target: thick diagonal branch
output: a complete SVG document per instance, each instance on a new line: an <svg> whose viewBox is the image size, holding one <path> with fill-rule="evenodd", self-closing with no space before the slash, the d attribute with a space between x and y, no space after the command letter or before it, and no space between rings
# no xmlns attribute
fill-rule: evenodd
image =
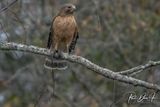
<svg viewBox="0 0 160 107"><path fill-rule="evenodd" d="M105 77L115 80L125 83L131 84L135 86L139 86L144 87L149 89L153 89L159 91L160 91L160 86L155 84L150 83L140 80L134 78L119 74L120 73L113 72L113 71L106 68L101 67L84 58L80 56L73 55L69 55L66 53L62 53L62 58L71 62L77 63L80 64L85 67ZM35 46L29 46L21 44L13 43L0 43L0 50L12 50L19 51L28 52L41 55L50 56L51 53L50 50L44 48L40 48Z"/></svg>

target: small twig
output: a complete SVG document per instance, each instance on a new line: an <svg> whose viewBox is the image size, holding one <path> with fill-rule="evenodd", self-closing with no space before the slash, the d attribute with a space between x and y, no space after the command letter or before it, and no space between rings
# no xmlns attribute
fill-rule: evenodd
<svg viewBox="0 0 160 107"><path fill-rule="evenodd" d="M13 1L4 7L5 8L0 9L0 13L7 10L8 8L9 10L9 6L10 7L18 1L19 0L15 0Z"/></svg>
<svg viewBox="0 0 160 107"><path fill-rule="evenodd" d="M95 99L98 104L100 104L101 107L106 107L102 104L101 99L97 92L96 91L95 87L92 86L90 82L87 82L87 78L84 77L86 76L81 76L81 74L77 72L76 73L74 68L73 71L71 68L72 73L76 79L77 81L78 82L82 85L85 90Z"/></svg>
<svg viewBox="0 0 160 107"><path fill-rule="evenodd" d="M47 89L46 90L46 86L45 83L42 87L41 91L40 89L41 93L40 91L39 94L34 104L34 107L38 107L40 99L42 98L45 93Z"/></svg>
<svg viewBox="0 0 160 107"><path fill-rule="evenodd" d="M31 64L33 63L29 64L17 70L15 74L10 77L10 78L4 83L9 84L19 76L22 72L23 71L29 67L33 65Z"/></svg>
<svg viewBox="0 0 160 107"><path fill-rule="evenodd" d="M10 9L8 9L10 13L14 16L13 20L20 24L23 29L25 33L24 34L26 35L22 36L25 38L23 39L22 37L23 43L27 44L28 38L27 32L25 27L23 23L23 22L15 12Z"/></svg>
<svg viewBox="0 0 160 107"><path fill-rule="evenodd" d="M134 74L138 72L140 72L148 68L152 68L150 67L160 65L160 61L154 62L156 61L149 61L147 64L138 66L124 71L118 72L119 74L126 75L130 75L134 73Z"/></svg>
<svg viewBox="0 0 160 107"><path fill-rule="evenodd" d="M9 40L9 36L7 32L5 31L3 26L1 22L0 21L0 26L2 30L5 34L7 38L7 42L11 41Z"/></svg>

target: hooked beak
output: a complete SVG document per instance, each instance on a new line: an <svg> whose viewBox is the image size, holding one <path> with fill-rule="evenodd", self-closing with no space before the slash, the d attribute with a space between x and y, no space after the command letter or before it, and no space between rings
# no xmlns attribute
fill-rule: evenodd
<svg viewBox="0 0 160 107"><path fill-rule="evenodd" d="M76 10L76 6L72 6L73 10L75 11Z"/></svg>

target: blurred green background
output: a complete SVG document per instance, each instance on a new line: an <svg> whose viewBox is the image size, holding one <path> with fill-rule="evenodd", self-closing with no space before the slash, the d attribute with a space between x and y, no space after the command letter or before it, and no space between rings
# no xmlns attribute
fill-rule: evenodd
<svg viewBox="0 0 160 107"><path fill-rule="evenodd" d="M51 22L53 18L57 13L59 8L66 3L72 3L77 6L77 10L75 14L79 29L79 33L80 37L75 50L75 54L82 56L101 66L112 70L116 72L128 69L146 63L151 60L160 60L160 0L17 0L13 5L8 7L5 11L0 11L0 42L13 42L36 46L45 48L46 46ZM112 80L103 77L77 64L69 63L69 67L66 71L56 72L56 87L55 91L56 97L52 95L52 89L53 83L51 73L50 71L44 69L43 65L45 57L28 53L19 52L3 51L0 50L0 107L33 107L37 102L37 106L42 107L159 107L160 103L156 101L148 103L128 103L127 100L130 92L135 92L139 95L146 93L151 93L154 91L139 87L135 87L131 85L125 84ZM133 76L133 77L158 84L160 84L160 67L153 67L143 72ZM0 0L0 10L1 10L15 0ZM155 98L159 98L159 93L157 93Z"/></svg>

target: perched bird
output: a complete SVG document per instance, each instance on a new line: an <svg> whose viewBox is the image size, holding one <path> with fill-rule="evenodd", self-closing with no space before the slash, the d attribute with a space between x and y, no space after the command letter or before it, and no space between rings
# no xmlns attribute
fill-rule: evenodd
<svg viewBox="0 0 160 107"><path fill-rule="evenodd" d="M76 9L75 5L71 4L65 4L60 8L59 12L56 17L55 16L52 22L49 35L48 40L47 48L54 51L54 54L60 54L60 52L65 52L70 54L75 47L77 40L79 36L78 35L78 30L76 21L74 16L74 12ZM59 58L60 57L55 58L51 57L47 57L44 66L46 67L44 68L53 69L63 70L67 68L67 63L66 61Z"/></svg>

